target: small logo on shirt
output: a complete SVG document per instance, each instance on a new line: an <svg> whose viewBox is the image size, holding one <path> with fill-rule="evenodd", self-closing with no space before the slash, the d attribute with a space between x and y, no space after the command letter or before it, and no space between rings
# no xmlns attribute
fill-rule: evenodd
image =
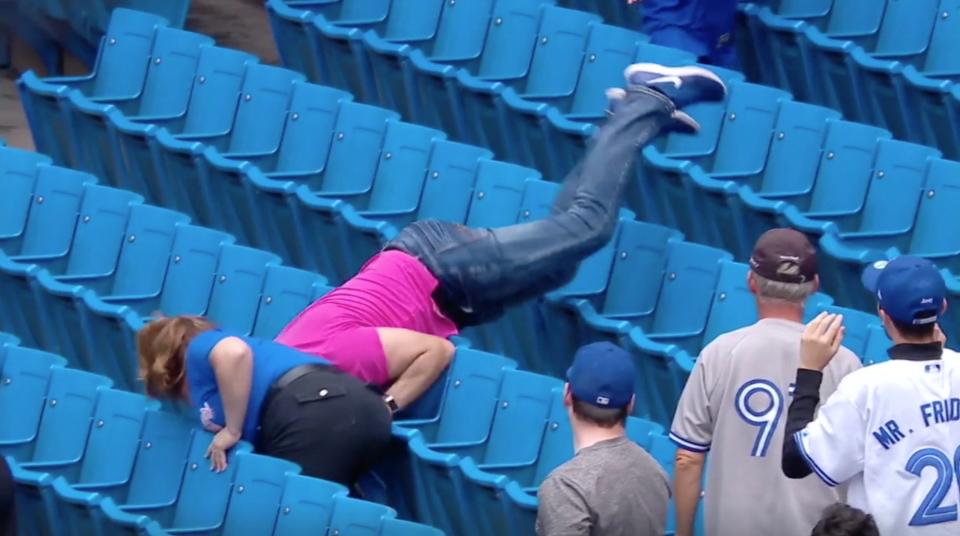
<svg viewBox="0 0 960 536"><path fill-rule="evenodd" d="M935 364L929 364L925 366L925 372L930 373L939 373L941 370L941 364L937 363L933 363Z"/></svg>
<svg viewBox="0 0 960 536"><path fill-rule="evenodd" d="M207 431L214 433L218 432L222 427L212 421L215 417L215 413L213 409L206 401L199 410L200 414L200 419L203 426Z"/></svg>

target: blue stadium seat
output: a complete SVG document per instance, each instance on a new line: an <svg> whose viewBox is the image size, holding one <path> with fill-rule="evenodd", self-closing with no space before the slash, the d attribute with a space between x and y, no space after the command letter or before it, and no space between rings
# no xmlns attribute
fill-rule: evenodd
<svg viewBox="0 0 960 536"><path fill-rule="evenodd" d="M326 279L319 274L286 266L270 265L267 269L262 292L261 300L252 332L253 336L272 340L296 316L313 302L317 286L326 284Z"/></svg>
<svg viewBox="0 0 960 536"><path fill-rule="evenodd" d="M44 266L63 265L70 250L86 185L96 183L96 178L87 174L55 166L39 166L31 206L19 251L5 251L0 254L0 288L4 297L0 304L3 329L19 334L28 345L49 348L53 348L53 344L47 345L41 343L50 340L49 321L45 317L41 308L34 300L32 289L32 275Z"/></svg>
<svg viewBox="0 0 960 536"><path fill-rule="evenodd" d="M93 534L111 533L117 529L106 512L127 516L121 508L126 505L172 505L176 503L183 478L188 453L195 429L181 417L167 411L148 411L145 415L140 441L136 446L135 457L128 476L119 480L102 480L69 485L59 478L53 485L61 504L61 511L65 519L79 528L79 532ZM133 525L145 528L160 527L145 516L130 516ZM244 446L240 444L239 449L244 451Z"/></svg>
<svg viewBox="0 0 960 536"><path fill-rule="evenodd" d="M224 534L240 534L244 533L268 535L273 531L280 509L282 495L287 475L299 474L300 468L295 464L281 459L249 453L241 453L236 458L236 472L222 530Z"/></svg>
<svg viewBox="0 0 960 536"><path fill-rule="evenodd" d="M73 483L95 482L127 479L134 460L146 411L160 406L157 402L148 400L142 395L111 389L97 388L93 415L84 415L80 408L74 408L76 415L57 414L56 428L41 427L36 449L46 451L46 457L29 462L15 462L11 467L17 488L18 503L22 506L21 520L43 533L45 528L53 533L67 533L68 531L55 490L54 481L59 481L60 487ZM58 377L54 375L48 395L49 400L64 399L64 394L54 394ZM54 443L55 449L41 447L41 443ZM76 404L76 393L70 393L71 402ZM74 378L74 388L78 381Z"/></svg>
<svg viewBox="0 0 960 536"><path fill-rule="evenodd" d="M136 97L142 90L155 30L167 24L164 19L151 14L125 9L115 9L107 33L102 39L95 66L88 75L78 77L40 78L31 71L24 74L18 81L26 115L38 150L51 156L56 163L76 167L82 163L75 146L76 140L70 138L73 134L71 112L66 100L71 91L79 91L90 98L99 99L119 99Z"/></svg>
<svg viewBox="0 0 960 536"><path fill-rule="evenodd" d="M319 479L288 473L285 477L283 492L281 499L282 515L278 516L276 526L272 534L276 536L296 536L313 532L323 532L329 527L335 499L347 496L348 490L339 484Z"/></svg>
<svg viewBox="0 0 960 536"><path fill-rule="evenodd" d="M380 536L381 524L384 520L396 517L396 512L391 508L375 503L342 496L334 497L329 534L347 534L361 536Z"/></svg>
<svg viewBox="0 0 960 536"><path fill-rule="evenodd" d="M764 166L780 103L790 99L790 95L782 91L752 84L737 83L730 86L724 118L715 150L698 158L689 159L669 156L650 148L644 151L643 163L645 179L651 185L647 187L655 198L661 219L659 223L680 229L689 239L719 247L726 247L740 254L752 246L743 244L730 213L724 206L726 196L735 193L734 185L725 186L724 179L760 173ZM715 176L720 180L709 180Z"/></svg>
<svg viewBox="0 0 960 536"><path fill-rule="evenodd" d="M444 532L436 528L421 524L394 518L383 518L381 524L381 529L378 534L381 536L443 536Z"/></svg>
<svg viewBox="0 0 960 536"><path fill-rule="evenodd" d="M91 97L76 91L68 92L68 99L72 112L71 118L78 159L77 168L96 175L112 186L135 186L138 191L142 191L142 185L129 185L123 173L122 155L117 151L115 133L110 129L109 115L126 116L141 121L145 118L174 116L185 112L201 46L213 45L213 39L201 34L170 28L161 27L156 30L152 48L148 53L149 62L142 88L136 95L124 96L120 99Z"/></svg>
<svg viewBox="0 0 960 536"><path fill-rule="evenodd" d="M195 74L192 78L185 110L165 117L131 118L118 114L110 114L111 128L115 133L119 151L123 162L123 174L128 177L131 185L142 185L144 194L152 201L167 207L192 214L189 189L179 181L170 181L162 168L161 149L155 138L159 130L166 130L170 135L212 133L221 133L228 130L234 119L235 103L242 84L246 66L258 62L257 58L241 51L204 45L200 50ZM165 91L177 95L176 81L163 78Z"/></svg>
<svg viewBox="0 0 960 536"><path fill-rule="evenodd" d="M280 57L284 66L305 74L310 81L317 81L321 79L322 67L319 63L319 55L315 48L315 40L308 30L312 25L313 20L316 16L315 12L309 10L311 6L300 6L289 0L267 0L266 5L268 17Z"/></svg>
<svg viewBox="0 0 960 536"><path fill-rule="evenodd" d="M216 272L216 282L210 295L210 303L205 315L218 325L245 334L252 334L262 291L268 268L281 262L276 255L261 250L235 245L227 245L222 247L219 261Z"/></svg>
<svg viewBox="0 0 960 536"><path fill-rule="evenodd" d="M66 364L66 360L59 356L38 350L16 346L5 346L0 349L3 359L0 363L3 388L0 392L0 408L5 416L4 426L0 431L0 451L5 455L23 455L26 450L23 446L34 440L37 436L51 375L54 368L62 369Z"/></svg>
<svg viewBox="0 0 960 536"><path fill-rule="evenodd" d="M134 308L144 317L159 309L168 316L181 315L202 315L207 312L215 282L218 278L221 252L224 247L233 243L233 237L220 231L196 226L180 226L171 253L163 288L157 309L152 307L152 302L145 303Z"/></svg>
<svg viewBox="0 0 960 536"><path fill-rule="evenodd" d="M129 531L139 530L145 525L156 522L169 532L185 532L218 531L223 527L231 493L233 481L237 471L237 458L240 454L251 450L249 444L240 443L227 454L227 467L222 473L209 470L210 462L204 455L214 435L198 429L194 432L186 457L178 492L172 501L128 504L118 508L115 503L104 501L101 507L109 522Z"/></svg>
<svg viewBox="0 0 960 536"><path fill-rule="evenodd" d="M0 153L0 249L10 254L19 250L25 232L39 165L52 163L50 158L42 154L11 148L1 148Z"/></svg>
<svg viewBox="0 0 960 536"><path fill-rule="evenodd" d="M592 14L545 5L540 11L539 19L515 16L491 28L479 65L474 71L461 70L457 75L457 90L465 127L464 140L492 149L497 154L512 161L529 165L533 164L533 155L518 152L525 147L504 112L501 96L506 87L515 87L516 91L531 99L542 97L568 97L574 94L588 34L593 23L600 23L600 18ZM519 23L508 33L504 33L509 20ZM511 10L521 9L518 2L511 4ZM499 41L499 34L507 38Z"/></svg>
<svg viewBox="0 0 960 536"><path fill-rule="evenodd" d="M247 68L240 94L222 102L220 106L237 106L232 124L223 131L212 131L207 127L206 132L176 135L162 129L155 135L160 149L160 165L167 181L178 181L188 190L193 210L190 214L201 224L230 229L238 233L243 230L241 216L235 213L227 214L223 203L218 203L224 196L223 192L213 189L205 163L204 152L212 148L224 155L269 154L278 151L294 82L305 80L303 75L283 68L251 63ZM251 242L247 236L238 236L245 243Z"/></svg>

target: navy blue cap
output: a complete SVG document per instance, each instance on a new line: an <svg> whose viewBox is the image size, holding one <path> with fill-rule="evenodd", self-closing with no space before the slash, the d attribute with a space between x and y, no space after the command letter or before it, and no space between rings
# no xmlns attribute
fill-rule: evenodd
<svg viewBox="0 0 960 536"><path fill-rule="evenodd" d="M869 266L862 274L861 280L867 290L876 296L881 309L899 324L920 325L935 323L941 314L944 300L947 294L945 282L936 265L927 259L910 256L902 256L890 261L878 261Z"/></svg>
<svg viewBox="0 0 960 536"><path fill-rule="evenodd" d="M573 363L566 373L571 392L577 400L602 408L618 409L628 406L634 396L636 372L632 357L620 347L608 342L599 342L582 346L575 354Z"/></svg>

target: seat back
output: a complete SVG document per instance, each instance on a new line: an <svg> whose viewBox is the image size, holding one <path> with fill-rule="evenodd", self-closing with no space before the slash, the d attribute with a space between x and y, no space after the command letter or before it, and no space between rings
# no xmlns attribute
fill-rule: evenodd
<svg viewBox="0 0 960 536"><path fill-rule="evenodd" d="M627 418L626 429L627 437L648 451L653 440L652 435L662 435L664 431L663 427L659 424L640 418L631 416Z"/></svg>
<svg viewBox="0 0 960 536"><path fill-rule="evenodd" d="M56 166L39 166L32 203L27 221L20 253L27 256L64 256L70 250L84 189L85 183L96 184L96 178L86 173Z"/></svg>
<svg viewBox="0 0 960 536"><path fill-rule="evenodd" d="M66 360L60 356L39 350L16 346L7 346L0 349L4 355L0 377L0 414L4 415L3 425L0 429L0 442L21 442L30 440L36 436L53 368L63 368L66 364Z"/></svg>
<svg viewBox="0 0 960 536"><path fill-rule="evenodd" d="M126 504L173 504L177 499L184 474L188 453L194 433L194 426L179 415L166 411L149 411L145 415L142 435L126 495L122 500Z"/></svg>
<svg viewBox="0 0 960 536"><path fill-rule="evenodd" d="M538 24L541 14L541 2L537 0L498 0L494 7L487 32L486 41L475 74L483 79L509 80L522 78L528 73L536 41Z"/></svg>
<svg viewBox="0 0 960 536"><path fill-rule="evenodd" d="M368 203L368 210L378 212L415 211L419 202L434 141L447 139L442 131L405 122L389 121L383 143L382 152Z"/></svg>
<svg viewBox="0 0 960 536"><path fill-rule="evenodd" d="M566 406L563 401L563 387L553 389L550 411L548 416L546 430L543 436L532 482L522 483L528 487L539 486L542 481L557 467L573 457L574 453L572 431Z"/></svg>
<svg viewBox="0 0 960 536"><path fill-rule="evenodd" d="M530 168L493 160L482 159L478 165L473 197L465 223L474 228L491 227L500 227L516 223L527 179L541 179L540 173Z"/></svg>
<svg viewBox="0 0 960 536"><path fill-rule="evenodd" d="M130 479L139 448L141 433L144 427L146 416L149 411L156 411L159 404L139 394L113 389L100 389L93 416L93 423L86 445L78 479L79 483L109 483L126 482Z"/></svg>
<svg viewBox="0 0 960 536"><path fill-rule="evenodd" d="M443 7L436 33L436 37L425 44L424 53L437 61L460 61L479 57L483 49L494 0L479 0L470 2L442 2Z"/></svg>
<svg viewBox="0 0 960 536"><path fill-rule="evenodd" d="M732 256L726 251L687 242L671 242L668 246L668 259L653 324L650 332L660 334L684 334L701 333L705 326L722 260L732 260Z"/></svg>
<svg viewBox="0 0 960 536"><path fill-rule="evenodd" d="M611 239L599 249L585 258L581 261L573 278L556 291L562 294L571 295L592 295L599 294L605 291L609 283L609 277L616 254L616 247L622 228L622 224L629 221L633 221L633 215L624 209L621 212L621 217Z"/></svg>
<svg viewBox="0 0 960 536"><path fill-rule="evenodd" d="M97 185L86 185L79 213L79 219L67 260L65 273L72 275L107 275L113 273L116 267L121 247L125 238L125 230L132 205L142 203L142 197L130 191Z"/></svg>
<svg viewBox="0 0 960 536"><path fill-rule="evenodd" d="M889 360L887 351L893 344L879 320L875 323L871 323L868 327L867 341L865 347L863 355L861 357L864 365L869 365L882 362Z"/></svg>
<svg viewBox="0 0 960 536"><path fill-rule="evenodd" d="M391 0L390 9L380 34L387 40L404 42L428 40L436 34L442 9L446 2L423 2L419 0Z"/></svg>
<svg viewBox="0 0 960 536"><path fill-rule="evenodd" d="M835 0L826 24L826 33L832 36L847 37L871 35L876 33L880 26L888 0Z"/></svg>
<svg viewBox="0 0 960 536"><path fill-rule="evenodd" d="M644 38L641 34L621 27L605 24L592 24L585 48L585 60L583 61L569 113L583 115L601 115L607 104L604 91L608 88L622 86L624 70L632 61L638 44Z"/></svg>
<svg viewBox="0 0 960 536"><path fill-rule="evenodd" d="M335 498L347 496L348 490L339 484L320 479L286 473L281 503L283 515L279 516L273 535L278 536L296 536L313 532L322 534L329 525Z"/></svg>
<svg viewBox="0 0 960 536"><path fill-rule="evenodd" d="M439 425L435 436L431 442L441 443L481 441L488 436L504 371L516 368L516 362L499 355L466 348L458 348L450 370L450 387L445 394L439 417Z"/></svg>
<svg viewBox="0 0 960 536"><path fill-rule="evenodd" d="M47 392L45 407L42 414L31 461L52 463L59 462L78 462L82 459L87 438L91 425L91 420L100 390L111 387L112 381L104 376L74 369L64 368L52 368L50 375L50 381Z"/></svg>
<svg viewBox="0 0 960 536"><path fill-rule="evenodd" d="M206 35L174 28L160 27L156 32L138 111L139 116L175 116L185 112L189 102L190 92L200 59L201 47L214 45L214 40Z"/></svg>
<svg viewBox="0 0 960 536"><path fill-rule="evenodd" d="M881 140L878 145L878 150L860 221L859 230L865 232L906 232L913 227L924 186L929 161L940 156L940 152L929 146L889 140Z"/></svg>
<svg viewBox="0 0 960 536"><path fill-rule="evenodd" d="M172 521L172 527L212 527L219 526L223 523L231 493L231 486L237 470L237 456L250 450L250 446L242 443L232 449L227 455L227 468L221 472L210 471L210 460L205 456L214 434L198 429L194 433L186 461L186 466Z"/></svg>
<svg viewBox="0 0 960 536"><path fill-rule="evenodd" d="M305 81L305 75L284 68L254 63L248 65L244 80L227 150L231 153L250 154L272 153L279 148L281 137L286 120L286 113L294 87L294 83Z"/></svg>
<svg viewBox="0 0 960 536"><path fill-rule="evenodd" d="M821 17L829 14L834 0L775 0L771 5L771 9L780 16L786 18L811 18L819 16Z"/></svg>
<svg viewBox="0 0 960 536"><path fill-rule="evenodd" d="M551 212L554 201L561 189L559 183L542 180L529 180L526 182L524 194L520 207L520 216L517 222L530 221L546 218Z"/></svg>
<svg viewBox="0 0 960 536"><path fill-rule="evenodd" d="M936 77L951 77L960 75L960 55L956 54L956 46L957 38L960 34L960 0L942 0L937 11L941 16L936 17L926 56L922 65L918 66L925 75ZM947 14L946 18L942 14Z"/></svg>
<svg viewBox="0 0 960 536"><path fill-rule="evenodd" d="M225 233L208 228L189 225L179 225L177 229L165 275L161 297L160 310L169 315L202 315L207 311L217 269L221 249L224 245L234 243L233 237Z"/></svg>
<svg viewBox="0 0 960 536"><path fill-rule="evenodd" d="M592 13L546 5L543 10L529 73L525 80L525 92L534 95L572 95L576 87L589 32L593 25L602 23L602 18Z"/></svg>
<svg viewBox="0 0 960 536"><path fill-rule="evenodd" d="M211 294L207 316L218 325L246 334L252 331L268 266L280 264L281 260L277 255L262 250L236 245L227 245L222 247L216 274L216 281Z"/></svg>
<svg viewBox="0 0 960 536"><path fill-rule="evenodd" d="M272 340L289 322L312 302L316 286L327 281L317 273L286 266L270 265L266 271L260 304L252 332L253 336Z"/></svg>
<svg viewBox="0 0 960 536"><path fill-rule="evenodd" d="M871 325L875 325L880 321L876 316L857 310L832 305L825 308L830 313L843 315L844 335L842 345L861 358L866 355L867 346L870 334L869 329Z"/></svg>
<svg viewBox="0 0 960 536"><path fill-rule="evenodd" d="M481 159L489 159L493 156L491 151L472 145L443 140L435 142L431 156L416 219L432 219L451 222L463 222L467 215L472 195L476 175Z"/></svg>
<svg viewBox="0 0 960 536"><path fill-rule="evenodd" d="M334 505L330 523L330 534L338 534L362 536L378 536L380 532L380 525L383 519L396 517L396 513L393 509L376 503L345 497L335 497Z"/></svg>
<svg viewBox="0 0 960 536"><path fill-rule="evenodd" d="M249 453L242 453L236 457L236 474L223 528L223 534L252 534L269 535L273 531L277 518L287 474L299 474L300 470L298 465L281 459Z"/></svg>
<svg viewBox="0 0 960 536"><path fill-rule="evenodd" d="M871 174L874 156L879 140L892 137L888 131L875 127L844 121L835 121L830 126L823 148L817 176L811 196L809 206L809 212L856 212L862 205Z"/></svg>
<svg viewBox="0 0 960 536"><path fill-rule="evenodd" d="M750 269L746 264L728 261L721 261L718 278L709 313L703 339L704 346L713 341L716 337L754 323L757 319L757 314L755 298L749 290L747 280Z"/></svg>
<svg viewBox="0 0 960 536"><path fill-rule="evenodd" d="M21 238L25 230L38 171L37 166L51 163L51 159L45 155L29 151L5 147L0 149L0 247L12 255L20 241L15 245L11 240Z"/></svg>
<svg viewBox="0 0 960 536"><path fill-rule="evenodd" d="M362 21L367 23L384 20L390 11L391 0L342 0L338 2L331 2L313 6L329 20L333 22L339 22Z"/></svg>
<svg viewBox="0 0 960 536"><path fill-rule="evenodd" d="M94 68L95 76L91 97L106 96L136 96L142 88L156 28L167 25L167 21L160 17L148 13L127 9L119 8L114 10L106 34L101 41L96 64Z"/></svg>
<svg viewBox="0 0 960 536"><path fill-rule="evenodd" d="M189 219L185 214L150 205L135 204L131 206L114 279L110 295L116 296L159 296L163 286L165 274L178 227L189 223Z"/></svg>
<svg viewBox="0 0 960 536"><path fill-rule="evenodd" d="M352 102L341 103L334 136L321 185L310 184L311 188L332 192L367 192L372 186L380 155L381 148L389 120L399 120L399 115L383 108Z"/></svg>
<svg viewBox="0 0 960 536"><path fill-rule="evenodd" d="M184 132L193 133L200 132L227 133L232 124L247 65L255 63L259 60L254 56L238 50L212 46L202 47L183 127Z"/></svg>
<svg viewBox="0 0 960 536"><path fill-rule="evenodd" d="M394 518L386 518L381 521L381 529L380 536L444 536L444 532L437 528L426 525Z"/></svg>
<svg viewBox="0 0 960 536"><path fill-rule="evenodd" d="M781 102L773 137L758 188L761 193L773 196L806 193L812 189L820 160L821 148L831 120L839 120L841 116L839 112L830 108L789 100Z"/></svg>
<svg viewBox="0 0 960 536"><path fill-rule="evenodd" d="M746 83L736 83L730 85L725 118L723 122L717 147L709 172L716 173L754 174L763 171L766 160L780 103L791 99L789 93L764 86Z"/></svg>
<svg viewBox="0 0 960 536"><path fill-rule="evenodd" d="M910 254L933 257L948 257L960 253L960 219L949 216L960 204L960 162L942 159L935 159L930 162L923 192L920 202L916 221L913 230Z"/></svg>
<svg viewBox="0 0 960 536"><path fill-rule="evenodd" d="M676 230L658 225L631 220L620 222L620 233L606 291L602 308L603 314L610 317L639 316L651 314L656 307L661 284L667 263L669 246L672 242L682 240L682 235Z"/></svg>
<svg viewBox="0 0 960 536"><path fill-rule="evenodd" d="M295 83L276 164L277 171L311 170L322 169L326 162L337 116L341 103L352 101L352 95L336 89L309 83Z"/></svg>
<svg viewBox="0 0 960 536"><path fill-rule="evenodd" d="M899 0L888 0L876 41L871 51L876 54L891 55L906 55L919 54L926 50L934 27L935 20L939 18L940 12L938 8L939 0L911 0L906 2Z"/></svg>
<svg viewBox="0 0 960 536"><path fill-rule="evenodd" d="M489 437L482 460L483 464L532 464L536 462L552 405L554 390L563 387L563 381L557 378L520 370L506 370L504 375Z"/></svg>

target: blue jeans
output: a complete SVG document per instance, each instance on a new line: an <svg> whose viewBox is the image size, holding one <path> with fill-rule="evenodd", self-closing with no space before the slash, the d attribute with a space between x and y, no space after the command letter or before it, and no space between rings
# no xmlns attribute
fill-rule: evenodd
<svg viewBox="0 0 960 536"><path fill-rule="evenodd" d="M670 121L675 105L661 93L645 88L630 91L615 114L597 131L584 158L567 177L547 219L499 228L471 228L460 224L430 220L416 222L404 228L385 248L403 251L416 257L433 273L440 284L433 297L443 312L462 328L494 320L501 315L506 307L531 299L558 288L572 279L581 261L609 242L615 229L624 191L639 149L655 138Z"/></svg>

